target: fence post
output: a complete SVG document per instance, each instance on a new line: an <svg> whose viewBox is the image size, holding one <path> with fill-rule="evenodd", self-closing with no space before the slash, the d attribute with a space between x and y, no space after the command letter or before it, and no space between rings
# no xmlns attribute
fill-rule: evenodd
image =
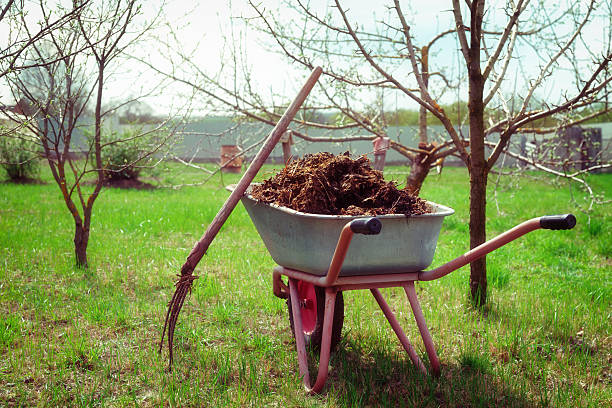
<svg viewBox="0 0 612 408"><path fill-rule="evenodd" d="M240 173L242 168L243 158L240 154L241 154L241 150L238 146L234 145L222 145L221 148L220 163L222 172Z"/></svg>
<svg viewBox="0 0 612 408"><path fill-rule="evenodd" d="M282 144L283 155L283 159L285 166L292 160L291 146L293 143L292 136L292 132L291 130L287 130L281 137L280 141Z"/></svg>
<svg viewBox="0 0 612 408"><path fill-rule="evenodd" d="M384 169L386 157L386 154L390 144L390 141L388 137L381 137L379 136L373 140L374 152L374 169L382 172Z"/></svg>

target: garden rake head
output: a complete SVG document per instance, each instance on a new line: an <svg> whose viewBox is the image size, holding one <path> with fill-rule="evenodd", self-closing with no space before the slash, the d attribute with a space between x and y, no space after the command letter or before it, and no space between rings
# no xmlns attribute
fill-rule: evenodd
<svg viewBox="0 0 612 408"><path fill-rule="evenodd" d="M191 293L193 281L199 277L193 274L193 269L190 269L186 263L181 270L181 274L177 274L178 279L175 283L175 291L171 299L168 304L168 309L166 313L165 321L158 352L161 354L163 346L164 337L167 329L168 331L169 369L171 372L173 360L173 338L177 320L187 295Z"/></svg>

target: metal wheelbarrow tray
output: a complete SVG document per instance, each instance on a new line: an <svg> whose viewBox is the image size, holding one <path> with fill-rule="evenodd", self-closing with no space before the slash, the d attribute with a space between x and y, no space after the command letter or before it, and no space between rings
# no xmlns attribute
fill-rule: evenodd
<svg viewBox="0 0 612 408"><path fill-rule="evenodd" d="M279 265L320 276L327 274L339 235L346 223L364 216L323 215L303 213L284 207L262 203L247 195L242 198L242 202L274 261ZM370 237L364 236L357 236L353 239L339 276L346 276L409 272L419 271L429 266L433 259L439 234L444 217L453 214L454 210L438 204L428 202L431 213L409 217L402 215L384 215L376 217L382 224L382 229L378 235Z"/></svg>
<svg viewBox="0 0 612 408"><path fill-rule="evenodd" d="M409 217L402 215L387 215L375 217L336 216L305 214L286 208L262 203L250 197L248 191L241 200L272 257L279 265L273 270L273 291L276 296L287 299L291 326L296 342L300 374L307 392L318 393L326 383L331 349L339 342L344 317L342 292L348 290L369 289L413 363L423 374L427 371L379 289L389 287L400 287L404 289L411 307L429 359L432 374L439 375L440 364L416 294L414 282L438 279L535 229L572 229L577 221L572 214L545 216L528 220L454 259L432 270L424 271L432 262L439 233L444 217L453 214L453 209L431 202L432 213ZM306 344L320 349L319 367L315 383L311 385ZM283 281L282 276L288 277L288 284Z"/></svg>

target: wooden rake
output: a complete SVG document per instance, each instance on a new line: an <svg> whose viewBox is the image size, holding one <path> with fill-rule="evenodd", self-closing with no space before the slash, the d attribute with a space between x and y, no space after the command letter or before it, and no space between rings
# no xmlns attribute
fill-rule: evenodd
<svg viewBox="0 0 612 408"><path fill-rule="evenodd" d="M194 246L181 270L178 280L175 284L176 289L169 303L159 348L159 353L162 352L164 336L168 330L169 370L172 371L173 355L173 340L176 323L187 294L191 292L192 283L198 277L192 273L219 231L274 148L316 83L323 70L317 66L312 72L305 84L272 131L233 191L223 205L201 238Z"/></svg>

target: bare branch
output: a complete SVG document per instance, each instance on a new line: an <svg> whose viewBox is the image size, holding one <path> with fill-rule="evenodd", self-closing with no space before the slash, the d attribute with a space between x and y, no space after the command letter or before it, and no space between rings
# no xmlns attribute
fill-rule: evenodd
<svg viewBox="0 0 612 408"><path fill-rule="evenodd" d="M532 166L541 171L579 183L583 187L584 187L588 194L590 199L590 203L587 211L591 210L594 204L600 204L604 202L598 200L591 186L584 180L578 177L581 175L601 169L612 168L612 164L595 165L585 169L571 173L564 172L553 169L542 164L536 160L524 156L506 149L505 153L509 156L514 158L524 163ZM493 148L494 144L490 142L484 142L489 146Z"/></svg>
<svg viewBox="0 0 612 408"><path fill-rule="evenodd" d="M469 47L467 42L467 38L465 33L466 29L461 12L459 0L453 0L453 14L454 14L456 30L459 41L461 48L461 50L466 62L469 63ZM469 3L469 7L471 10L472 5Z"/></svg>
<svg viewBox="0 0 612 408"><path fill-rule="evenodd" d="M568 49L574 42L588 21L595 5L595 0L591 0L588 7L587 13L570 38L549 61L541 71L540 75L538 76L529 89L519 113L520 116L525 112L530 102L534 92L538 87L551 68L557 61Z"/></svg>
<svg viewBox="0 0 612 408"><path fill-rule="evenodd" d="M485 80L487 79L499 57L512 31L515 39L518 31L518 19L529 3L529 0L525 0L523 5L524 0L519 0L515 7L514 11L505 28L496 48L494 53L490 57L484 70L482 75ZM511 51L507 54L510 55Z"/></svg>

